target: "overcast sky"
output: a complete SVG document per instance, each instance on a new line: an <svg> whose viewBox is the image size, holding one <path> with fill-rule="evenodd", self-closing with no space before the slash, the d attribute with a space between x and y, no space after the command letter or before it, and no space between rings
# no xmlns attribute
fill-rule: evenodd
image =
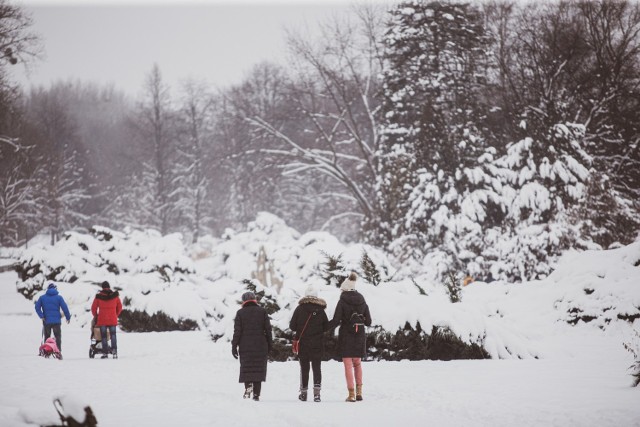
<svg viewBox="0 0 640 427"><path fill-rule="evenodd" d="M225 2L201 0L182 2L167 0L139 0L134 4L121 0L112 0L105 5L95 0L72 1L27 1L21 3L32 15L34 21L33 30L41 35L44 47L44 58L35 63L28 75L22 66L12 67L15 79L26 86L35 85L48 85L54 80L74 78L101 83L110 82L134 97L140 93L146 75L155 63L159 65L166 82L175 90L181 81L190 77L202 79L217 87L223 87L240 81L253 65L264 60L285 61L284 27L313 28L317 22L334 14L342 15L349 12L349 0L322 1L302 0L283 2L262 0Z"/></svg>

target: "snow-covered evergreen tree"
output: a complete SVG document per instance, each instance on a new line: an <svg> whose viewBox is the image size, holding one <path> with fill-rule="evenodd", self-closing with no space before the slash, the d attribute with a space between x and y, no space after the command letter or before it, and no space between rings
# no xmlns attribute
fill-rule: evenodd
<svg viewBox="0 0 640 427"><path fill-rule="evenodd" d="M556 151L563 156L572 157L589 169L589 177L581 182L587 187L584 199L575 206L576 198L563 192L562 187L547 187L552 194L558 191L569 212L572 223L582 222L581 237L606 247L615 242L631 242L640 224L637 201L637 166L640 153L637 149L639 116L631 98L637 98L637 83L639 76L640 40L637 36L640 25L640 5L625 1L615 2L591 2L531 3L525 6L494 8L490 19L494 20L495 52L500 68L501 106L515 124L526 123L526 131L513 129L505 142L515 142L530 137L534 142L531 148L538 164L547 155L552 163L556 154L546 151L557 144ZM563 126L580 129L578 138L550 138ZM570 140L578 143L583 154L578 153L564 143Z"/></svg>
<svg viewBox="0 0 640 427"><path fill-rule="evenodd" d="M568 248L589 246L588 242L581 240L579 231L582 225L571 218L570 211L584 200L586 183L590 176L589 170L590 158L582 147L585 135L583 126L567 123L553 125L547 133L527 137L509 146L507 154L494 161L495 184L506 212L504 223L499 227L486 230L482 261L488 264L484 267L495 277L526 279L546 276L551 272L554 259ZM526 129L527 123L522 121L522 126Z"/></svg>
<svg viewBox="0 0 640 427"><path fill-rule="evenodd" d="M388 218L381 225L381 232L398 254L420 258L429 250L440 248L453 254L461 250L455 246L447 249L448 243L458 242L462 235L480 231L479 222L500 220L493 215L469 211L480 199L490 210L495 198L485 187L488 181L483 166L495 157L496 151L489 143L483 122L490 108L485 97L490 67L489 40L484 30L482 15L472 5L458 3L413 1L399 5L391 11L391 22L385 37L387 67L384 72L384 108L383 140L379 164L381 168L377 188ZM451 221L457 215L461 221Z"/></svg>
<svg viewBox="0 0 640 427"><path fill-rule="evenodd" d="M387 244L397 256L421 259L425 256L478 278L528 279L549 274L558 255L568 248L596 247L613 240L611 232L624 223L637 230L636 205L608 182L608 175L599 171L596 159L589 151L612 124L603 120L602 102L587 110L584 97L573 76L590 56L588 43L580 38L578 8L566 5L519 9L533 13L510 21L514 8L498 9L487 16L468 4L414 1L401 4L391 11L390 25L385 37L387 67L384 72L384 125L377 190L387 216L380 226L381 243ZM522 26L523 32L504 32L505 24L511 22ZM611 216L596 207L606 200ZM509 58L509 52L519 54L520 63ZM505 92L495 97L498 87ZM485 25L493 31L489 38Z"/></svg>

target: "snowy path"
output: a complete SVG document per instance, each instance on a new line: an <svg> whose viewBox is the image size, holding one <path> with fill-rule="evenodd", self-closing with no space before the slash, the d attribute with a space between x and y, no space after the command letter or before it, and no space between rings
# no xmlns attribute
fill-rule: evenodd
<svg viewBox="0 0 640 427"><path fill-rule="evenodd" d="M237 382L238 368L227 343L213 344L203 332L119 334L120 360L88 359L89 331L73 323L63 326L63 361L47 360L36 356L41 327L31 303L15 292L15 273L1 273L0 279L0 362L0 426L7 427L56 422L57 418L51 402L55 396L65 396L68 401L91 405L101 426L319 426L363 425L368 426L461 426L640 426L640 388L629 388L630 378L626 370L631 361L620 344L597 336L587 344L582 344L577 356L542 360L509 360L434 362L373 362L364 364L365 402L353 404L342 402L346 394L341 364L332 361L323 364L323 403L297 401L298 368L296 362L270 363L261 403L241 399L242 388Z"/></svg>

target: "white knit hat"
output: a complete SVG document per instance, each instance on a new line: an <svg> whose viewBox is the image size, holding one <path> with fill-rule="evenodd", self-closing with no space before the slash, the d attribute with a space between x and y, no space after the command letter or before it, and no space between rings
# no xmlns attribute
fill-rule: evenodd
<svg viewBox="0 0 640 427"><path fill-rule="evenodd" d="M312 284L308 286L305 292L305 296L308 297L317 297L318 295L318 291Z"/></svg>
<svg viewBox="0 0 640 427"><path fill-rule="evenodd" d="M357 278L357 274L355 272L351 272L349 276L344 280L340 287L341 291L355 291L355 283Z"/></svg>

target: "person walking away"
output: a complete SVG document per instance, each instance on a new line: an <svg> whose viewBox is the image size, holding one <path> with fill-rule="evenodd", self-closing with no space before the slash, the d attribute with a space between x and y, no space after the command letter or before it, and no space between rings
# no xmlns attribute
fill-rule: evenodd
<svg viewBox="0 0 640 427"><path fill-rule="evenodd" d="M67 305L63 297L59 294L56 283L49 284L45 294L39 297L35 304L35 311L43 323L44 334L43 341L50 337L52 332L55 338L57 346L60 352L62 351L61 326L62 316L60 310L64 313L67 324L69 324L71 316Z"/></svg>
<svg viewBox="0 0 640 427"><path fill-rule="evenodd" d="M369 308L363 295L355 289L357 277L356 272L351 272L348 278L343 281L340 288L342 293L336 307L333 318L330 322L330 329L340 326L338 338L338 354L342 359L344 366L348 392L347 402L363 401L362 392L362 366L361 362L366 352L366 339L365 326L371 326L371 317Z"/></svg>
<svg viewBox="0 0 640 427"><path fill-rule="evenodd" d="M298 354L300 366L300 386L299 399L303 401L307 401L310 367L313 371L313 390L315 403L321 401L320 395L322 378L321 373L321 363L324 351L324 332L328 330L329 322L325 310L327 306L326 301L318 297L316 289L311 284L307 289L304 297L300 299L290 321L290 329L295 332L296 337L299 341L299 349Z"/></svg>
<svg viewBox="0 0 640 427"><path fill-rule="evenodd" d="M109 331L111 347L110 348L113 359L118 359L117 348L117 342L116 329L118 322L118 318L122 311L122 305L118 291L113 291L106 280L101 284L102 290L98 292L93 301L91 309L92 314L96 319L96 326L100 328L100 332L102 341L103 359L108 358L107 335Z"/></svg>
<svg viewBox="0 0 640 427"><path fill-rule="evenodd" d="M271 324L266 310L258 304L255 294L251 292L245 292L242 296L242 306L237 312L234 322L234 332L232 340L232 353L233 357L240 360L240 369L239 382L245 385L244 398L249 398L253 392L253 400L259 401L261 393L261 383L266 381L268 355L271 350L273 341Z"/></svg>

